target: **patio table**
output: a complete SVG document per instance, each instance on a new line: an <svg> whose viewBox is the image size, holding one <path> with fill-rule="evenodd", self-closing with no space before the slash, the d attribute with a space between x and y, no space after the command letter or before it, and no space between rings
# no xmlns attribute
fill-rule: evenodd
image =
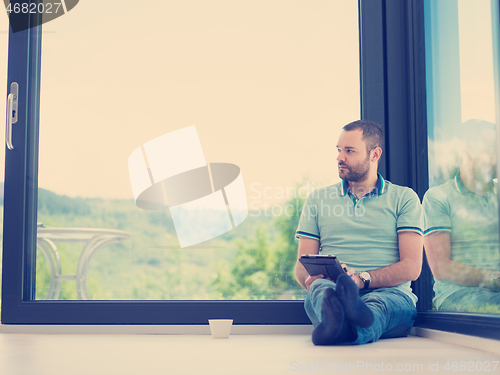
<svg viewBox="0 0 500 375"><path fill-rule="evenodd" d="M71 280L75 280L78 299L85 300L89 300L86 282L86 276L89 263L92 256L100 249L107 245L123 241L131 238L131 234L127 232L119 230L100 229L92 228L65 228L47 227L39 224L37 230L37 245L43 253L48 262L50 270L50 282L49 289L44 299L47 300L55 300L59 299L62 281ZM84 243L84 247L81 253L78 261L76 274L62 274L59 252L56 245L58 243Z"/></svg>

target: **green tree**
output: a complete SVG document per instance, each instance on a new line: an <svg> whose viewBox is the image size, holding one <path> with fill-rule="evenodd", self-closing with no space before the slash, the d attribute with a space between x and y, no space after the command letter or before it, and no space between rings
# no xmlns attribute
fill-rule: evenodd
<svg viewBox="0 0 500 375"><path fill-rule="evenodd" d="M297 255L298 241L295 240L295 235L305 198L298 194L281 205L281 210L274 210L282 214L274 217L270 225L261 224L255 227L255 234L243 240L237 240L237 254L233 262L220 262L217 271L218 276L214 283L215 289L219 292L220 298L241 299L295 299L304 297L304 292L295 280L294 271ZM299 192L303 184L297 184L295 191Z"/></svg>
<svg viewBox="0 0 500 375"><path fill-rule="evenodd" d="M298 241L295 236L305 200L299 193L296 196L289 199L283 206L283 214L275 219L274 224L278 232L277 241L280 245L277 251L277 261L274 266L275 273L281 275L283 285L283 289L287 290L294 296L303 294L302 288L298 284L295 279L294 273L295 265L297 258ZM297 184L296 191L300 191L301 184Z"/></svg>
<svg viewBox="0 0 500 375"><path fill-rule="evenodd" d="M215 288L219 293L221 298L234 299L262 299L273 298L275 291L275 284L272 279L276 260L275 258L276 250L272 245L267 227L260 225L255 229L255 236L246 240L240 239L235 240L237 247L237 254L233 262L221 261L217 267L217 277L213 283Z"/></svg>

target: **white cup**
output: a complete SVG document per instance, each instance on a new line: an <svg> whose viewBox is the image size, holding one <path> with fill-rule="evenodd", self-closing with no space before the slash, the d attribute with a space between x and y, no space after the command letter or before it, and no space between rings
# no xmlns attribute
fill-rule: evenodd
<svg viewBox="0 0 500 375"><path fill-rule="evenodd" d="M233 320L231 319L209 319L209 323L211 332L213 338L228 338L230 334L232 326Z"/></svg>

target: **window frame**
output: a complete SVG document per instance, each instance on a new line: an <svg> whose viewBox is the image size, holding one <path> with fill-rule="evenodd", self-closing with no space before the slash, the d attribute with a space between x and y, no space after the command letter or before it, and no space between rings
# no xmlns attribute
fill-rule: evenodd
<svg viewBox="0 0 500 375"><path fill-rule="evenodd" d="M361 95L362 117L373 120L385 125L386 147L385 154L380 167L387 179L397 184L412 187L422 199L429 186L427 131L424 13L424 0L414 0L410 2L403 2L396 0L360 0ZM492 314L484 314L432 311L432 275L424 255L424 261L420 278L411 285L419 298L417 305L418 314L414 326L417 327L497 339L500 335L500 316ZM362 12L371 16L364 18ZM396 138L401 142L393 142Z"/></svg>
<svg viewBox="0 0 500 375"><path fill-rule="evenodd" d="M422 201L429 184L427 134L424 15L423 0L416 0L409 2L403 2L396 0L360 0L360 50L361 118L372 120L383 125L385 134L385 148L378 170L390 181L396 184L411 187ZM424 259L420 279L412 283L413 290L420 297L417 306L418 311L426 311L432 308L432 276L424 252Z"/></svg>
<svg viewBox="0 0 500 375"><path fill-rule="evenodd" d="M15 33L9 32L9 52L14 58L9 60L8 71L8 93L12 82L17 82L19 86L18 107L18 122L13 125L13 141L14 149L5 153L5 180L10 182L4 184L4 227L3 250L2 288L2 318L4 310L8 311L14 309L23 299L30 299L34 297L36 254L32 251L22 251L22 249L32 249L36 244L37 171L38 159L38 129L40 76L41 46L39 42L41 35L41 27L35 27ZM39 21L37 14L25 15L19 14L14 22L27 25ZM12 7L17 2L11 1Z"/></svg>

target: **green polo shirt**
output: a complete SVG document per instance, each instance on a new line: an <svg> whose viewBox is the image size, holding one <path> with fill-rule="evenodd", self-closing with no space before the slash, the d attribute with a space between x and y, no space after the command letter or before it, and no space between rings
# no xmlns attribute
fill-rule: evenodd
<svg viewBox="0 0 500 375"><path fill-rule="evenodd" d="M316 190L309 195L304 205L296 234L296 238L303 237L319 240L322 254L333 254L350 268L354 268L357 273L382 268L399 262L398 233L408 231L422 234L423 220L423 211L418 197L412 189L396 185L386 180L379 174L377 185L373 191L359 199L349 190L348 185L344 180L334 185ZM395 287L404 291L416 302L417 298L411 290L409 281Z"/></svg>
<svg viewBox="0 0 500 375"><path fill-rule="evenodd" d="M482 196L476 194L467 189L457 173L454 179L448 181L442 185L429 189L424 196L423 205L425 213L425 236L441 231L450 232L451 251L450 256L451 260L477 268L491 270L500 270L499 240L498 233L498 201L496 188L492 183L492 189ZM464 287L447 281L435 280L434 287L435 296L433 302L437 309L448 296Z"/></svg>

